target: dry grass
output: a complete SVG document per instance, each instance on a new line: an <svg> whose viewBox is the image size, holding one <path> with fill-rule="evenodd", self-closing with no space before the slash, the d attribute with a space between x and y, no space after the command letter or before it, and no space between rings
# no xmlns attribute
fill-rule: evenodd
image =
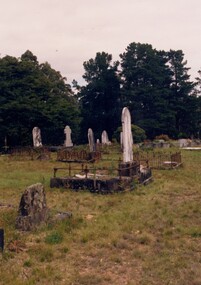
<svg viewBox="0 0 201 285"><path fill-rule="evenodd" d="M154 284L195 285L201 284L201 228L200 224L201 212L200 202L201 194L201 152L183 152L184 168L173 170L154 170L154 182L145 187L139 186L135 191L110 195L96 195L86 192L73 192L69 190L57 189L49 189L49 182L53 167L64 167L62 163L51 161L24 161L10 160L6 157L0 157L0 203L11 207L0 207L0 227L5 229L5 251L0 256L1 277L0 284L30 285L34 284L97 285L115 284L140 285ZM52 222L42 226L34 232L20 232L15 230L15 220L21 195L26 187L39 181L45 185L48 206L51 210L52 215L58 211L70 211L74 214L71 219L56 223ZM18 251L9 251L9 244L14 241L18 241L20 245ZM100 162L102 165L107 162Z"/></svg>

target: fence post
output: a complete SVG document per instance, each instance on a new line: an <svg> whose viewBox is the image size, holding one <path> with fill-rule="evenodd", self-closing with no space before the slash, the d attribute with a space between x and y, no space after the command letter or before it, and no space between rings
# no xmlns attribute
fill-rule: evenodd
<svg viewBox="0 0 201 285"><path fill-rule="evenodd" d="M0 251L3 252L4 248L4 229L0 229Z"/></svg>
<svg viewBox="0 0 201 285"><path fill-rule="evenodd" d="M89 170L88 169L86 164L85 169L85 171L84 169L86 177L85 176L86 180L88 178L88 174Z"/></svg>
<svg viewBox="0 0 201 285"><path fill-rule="evenodd" d="M54 168L54 179L56 176L57 168Z"/></svg>
<svg viewBox="0 0 201 285"><path fill-rule="evenodd" d="M71 177L71 165L69 163L69 177Z"/></svg>

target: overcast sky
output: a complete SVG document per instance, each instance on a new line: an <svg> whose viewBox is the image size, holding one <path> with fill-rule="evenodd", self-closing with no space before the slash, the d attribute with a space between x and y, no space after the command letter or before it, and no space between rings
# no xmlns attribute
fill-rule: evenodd
<svg viewBox="0 0 201 285"><path fill-rule="evenodd" d="M148 43L158 50L183 50L188 67L191 67L190 74L193 80L197 76L197 72L201 67L201 0L9 0L1 2L0 33L0 57L8 55L19 57L27 50L30 50L38 59L40 63L46 62L50 63L53 68L61 72L63 76L67 77L67 81L71 84L72 80L75 79L81 84L83 83L82 76L84 72L83 66L83 62L95 57L96 53L104 51L113 55L113 60L119 60L119 54L124 52L127 46L132 42Z"/></svg>

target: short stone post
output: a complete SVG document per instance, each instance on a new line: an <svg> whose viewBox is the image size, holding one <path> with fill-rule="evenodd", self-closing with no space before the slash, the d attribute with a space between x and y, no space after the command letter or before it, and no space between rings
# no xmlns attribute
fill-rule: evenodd
<svg viewBox="0 0 201 285"><path fill-rule="evenodd" d="M3 252L4 248L4 229L0 229L0 251Z"/></svg>

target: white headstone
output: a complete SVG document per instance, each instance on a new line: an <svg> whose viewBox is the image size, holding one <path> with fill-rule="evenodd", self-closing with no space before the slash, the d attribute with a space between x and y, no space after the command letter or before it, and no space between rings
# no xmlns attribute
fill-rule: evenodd
<svg viewBox="0 0 201 285"><path fill-rule="evenodd" d="M188 147L189 145L189 139L180 139L178 140L179 146L180 148L184 147Z"/></svg>
<svg viewBox="0 0 201 285"><path fill-rule="evenodd" d="M73 145L71 138L71 128L68 126L66 126L64 130L64 134L66 135L66 139L64 143L64 146L67 147L72 147Z"/></svg>
<svg viewBox="0 0 201 285"><path fill-rule="evenodd" d="M106 144L107 145L111 144L111 142L109 140L107 132L105 130L102 132L101 139L102 144Z"/></svg>
<svg viewBox="0 0 201 285"><path fill-rule="evenodd" d="M36 147L41 147L42 145L41 133L40 128L36 127L34 127L32 131L33 142L33 146Z"/></svg>
<svg viewBox="0 0 201 285"><path fill-rule="evenodd" d="M91 128L89 128L88 131L88 139L90 152L96 151L95 150L95 143L94 136L93 132Z"/></svg>
<svg viewBox="0 0 201 285"><path fill-rule="evenodd" d="M133 140L131 128L131 116L129 111L127 107L124 107L122 111L122 115L121 119L122 123L122 135L123 153L123 162L132 162L133 160Z"/></svg>

